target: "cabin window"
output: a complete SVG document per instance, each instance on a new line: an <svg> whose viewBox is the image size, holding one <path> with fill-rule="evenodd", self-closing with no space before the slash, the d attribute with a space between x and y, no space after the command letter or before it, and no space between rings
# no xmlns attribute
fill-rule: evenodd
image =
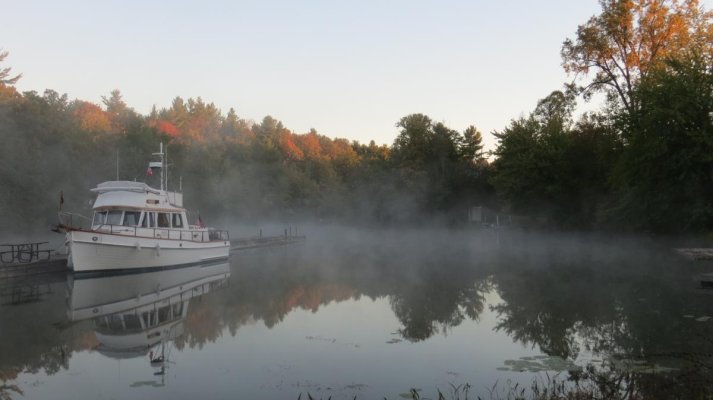
<svg viewBox="0 0 713 400"><path fill-rule="evenodd" d="M144 324L145 327L150 327L156 324L153 317L153 312L146 311L141 314Z"/></svg>
<svg viewBox="0 0 713 400"><path fill-rule="evenodd" d="M170 317L170 306L165 306L158 309L158 323L160 324L169 321Z"/></svg>
<svg viewBox="0 0 713 400"><path fill-rule="evenodd" d="M174 318L180 317L182 315L183 311L183 302L178 303L174 304L173 303L172 309L173 307L172 311Z"/></svg>
<svg viewBox="0 0 713 400"><path fill-rule="evenodd" d="M138 226L141 213L140 212L132 211L126 211L124 214L123 225L126 226Z"/></svg>
<svg viewBox="0 0 713 400"><path fill-rule="evenodd" d="M97 328L108 328L108 321L106 317L106 316L98 318L95 320Z"/></svg>
<svg viewBox="0 0 713 400"><path fill-rule="evenodd" d="M119 211L113 210L115 211L109 211L107 215L106 222L106 224L111 225L120 225L122 217L123 211Z"/></svg>
<svg viewBox="0 0 713 400"><path fill-rule="evenodd" d="M155 225L154 220L155 222L154 213L152 212L145 212L144 214L143 212L143 217L142 221L141 226L145 228L151 228L155 227Z"/></svg>
<svg viewBox="0 0 713 400"><path fill-rule="evenodd" d="M141 323L137 314L128 314L124 315L124 320L125 328L127 329L134 330L138 330L142 328Z"/></svg>
<svg viewBox="0 0 713 400"><path fill-rule="evenodd" d="M93 220L92 225L103 225L105 222L107 212L96 212L95 211Z"/></svg>
<svg viewBox="0 0 713 400"><path fill-rule="evenodd" d="M176 228L181 228L183 227L182 216L181 214L174 213L173 215L172 213L173 219L173 227Z"/></svg>
<svg viewBox="0 0 713 400"><path fill-rule="evenodd" d="M109 316L108 317L108 328L112 330L123 330L124 326L122 318L123 317L119 314L113 314Z"/></svg>
<svg viewBox="0 0 713 400"><path fill-rule="evenodd" d="M167 213L158 213L158 219L157 217L158 227L162 228L166 228L170 227L170 223L169 216Z"/></svg>

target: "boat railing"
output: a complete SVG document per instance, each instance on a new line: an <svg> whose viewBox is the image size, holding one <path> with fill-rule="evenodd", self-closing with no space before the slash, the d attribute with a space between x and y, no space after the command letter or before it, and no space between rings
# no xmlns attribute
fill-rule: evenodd
<svg viewBox="0 0 713 400"><path fill-rule="evenodd" d="M162 239L181 240L197 242L230 241L228 231L202 228L197 230L189 229L180 229L159 227L155 228L140 227L120 225L111 225L106 224L92 228L92 231L144 238L153 238Z"/></svg>
<svg viewBox="0 0 713 400"><path fill-rule="evenodd" d="M74 229L83 229L87 226L91 226L92 219L86 216L76 213L61 211L58 213L59 225L61 226L68 227Z"/></svg>

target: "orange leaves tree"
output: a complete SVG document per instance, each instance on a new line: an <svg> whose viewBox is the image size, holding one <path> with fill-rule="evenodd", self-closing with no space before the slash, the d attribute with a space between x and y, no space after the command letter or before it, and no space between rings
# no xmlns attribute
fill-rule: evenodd
<svg viewBox="0 0 713 400"><path fill-rule="evenodd" d="M97 105L86 101L76 100L72 106L72 113L76 120L82 130L95 133L102 133L109 132L112 127L109 117L106 112Z"/></svg>
<svg viewBox="0 0 713 400"><path fill-rule="evenodd" d="M637 109L636 101L632 96L633 91L640 80L654 68L663 65L665 60L682 56L685 52L695 52L710 57L713 53L713 31L711 23L713 16L700 5L698 0L600 0L602 13L592 17L584 24L579 26L575 38L565 40L561 50L564 70L577 78L594 74L593 78L580 88L586 97L596 92L606 92L610 100L618 101L629 113Z"/></svg>

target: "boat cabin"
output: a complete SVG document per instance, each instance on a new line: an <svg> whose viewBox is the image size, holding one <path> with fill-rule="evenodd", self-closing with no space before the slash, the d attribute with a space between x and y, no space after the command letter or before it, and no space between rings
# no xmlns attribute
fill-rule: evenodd
<svg viewBox="0 0 713 400"><path fill-rule="evenodd" d="M187 240L205 242L213 240L225 240L222 232L209 230L202 226L190 225L188 221L186 211L182 206L183 201L182 194L153 188L142 182L122 181L110 181L99 184L92 192L99 193L93 207L94 213L90 229L97 232L153 238Z"/></svg>

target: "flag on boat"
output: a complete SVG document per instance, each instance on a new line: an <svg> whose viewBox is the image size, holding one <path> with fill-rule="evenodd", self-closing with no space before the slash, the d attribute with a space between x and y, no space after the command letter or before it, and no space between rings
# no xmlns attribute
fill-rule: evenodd
<svg viewBox="0 0 713 400"><path fill-rule="evenodd" d="M204 228L205 226L205 225L200 215L198 215L197 220L197 226L200 228Z"/></svg>
<svg viewBox="0 0 713 400"><path fill-rule="evenodd" d="M150 162L147 171L147 176L152 176L155 169L161 169L162 167L162 163L160 162Z"/></svg>
<svg viewBox="0 0 713 400"><path fill-rule="evenodd" d="M59 208L61 210L64 203L64 200L63 191L60 191Z"/></svg>

